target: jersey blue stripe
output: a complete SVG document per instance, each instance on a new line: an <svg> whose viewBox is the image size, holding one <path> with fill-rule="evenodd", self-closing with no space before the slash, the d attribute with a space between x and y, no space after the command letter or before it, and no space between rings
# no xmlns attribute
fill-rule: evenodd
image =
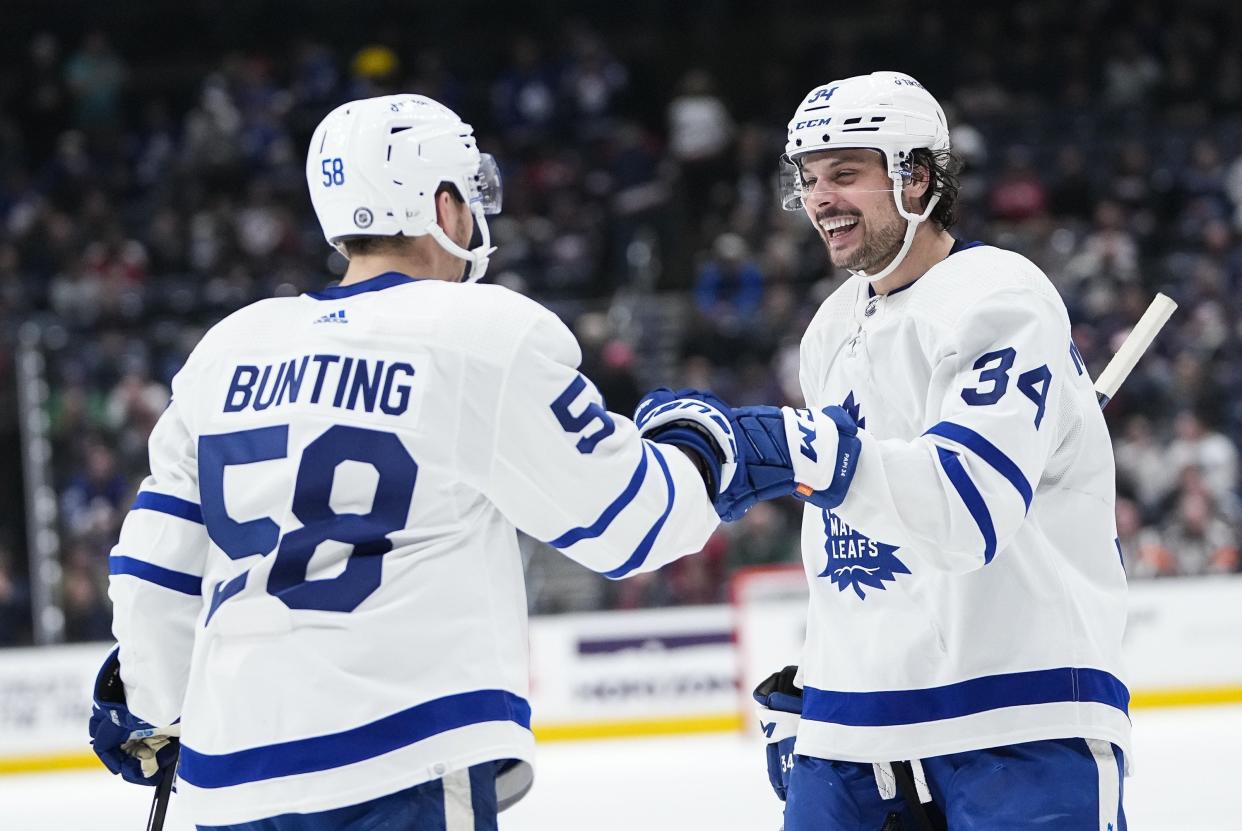
<svg viewBox="0 0 1242 831"><path fill-rule="evenodd" d="M137 510L142 509L155 511L184 519L199 524L204 524L201 508L198 504L169 495L146 491L140 491L137 496L130 510Z"/></svg>
<svg viewBox="0 0 1242 831"><path fill-rule="evenodd" d="M938 446L937 451L941 465L976 523L984 539L984 562L989 564L995 555L997 542L994 528L990 513L982 496L959 461L957 454Z"/></svg>
<svg viewBox="0 0 1242 831"><path fill-rule="evenodd" d="M608 572L604 572L604 576L613 579L618 579L627 575L642 565L651 549L659 533L672 510L675 497L675 487L673 478L663 455L659 449L653 445L649 448L655 456L664 475L667 488L667 504L664 511L641 541L630 557L620 566Z"/></svg>
<svg viewBox="0 0 1242 831"><path fill-rule="evenodd" d="M109 559L109 575L127 575L185 594L195 596L201 595L201 577L169 569L131 557L113 554Z"/></svg>
<svg viewBox="0 0 1242 831"><path fill-rule="evenodd" d="M396 286L417 282L418 278L396 272L386 272L377 276L345 286L340 285L328 287L316 292L307 292L306 295L317 300L338 300L364 293L379 291Z"/></svg>
<svg viewBox="0 0 1242 831"><path fill-rule="evenodd" d="M345 731L220 754L202 753L182 744L178 776L195 787L213 789L337 768L379 756L454 729L487 722L513 722L526 729L530 728L530 705L525 699L505 690L485 689L438 698Z"/></svg>
<svg viewBox="0 0 1242 831"><path fill-rule="evenodd" d="M648 464L647 453L647 442L644 441L639 464L623 492L614 500L590 526L574 528L547 543L559 549L568 547L584 539L591 539L600 536L623 509L632 502L639 491L644 480Z"/></svg>
<svg viewBox="0 0 1242 831"><path fill-rule="evenodd" d="M1011 483L1020 494L1028 511L1033 498L1033 492L1031 486L1019 467L1003 452L980 434L966 427L950 422L941 422L926 431L924 435L933 435L948 439L957 443L968 449L992 467Z"/></svg>
<svg viewBox="0 0 1242 831"><path fill-rule="evenodd" d="M1064 667L986 676L944 686L923 689L870 692L841 692L805 687L802 718L841 725L866 727L908 725L972 715L1001 708L1067 702L1091 702L1104 704L1128 713L1129 693L1124 684L1110 673L1098 669Z"/></svg>

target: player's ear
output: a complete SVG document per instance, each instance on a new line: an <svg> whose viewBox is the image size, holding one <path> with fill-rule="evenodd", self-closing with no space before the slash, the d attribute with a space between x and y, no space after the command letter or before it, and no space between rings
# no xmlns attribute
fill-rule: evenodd
<svg viewBox="0 0 1242 831"><path fill-rule="evenodd" d="M464 241L457 239L462 236L469 240L469 233L462 233L467 230L464 226L472 220L470 212L463 209L465 202L458 193L457 189L451 185L445 184L437 190L435 200L438 224L443 228L450 238L464 245Z"/></svg>
<svg viewBox="0 0 1242 831"><path fill-rule="evenodd" d="M451 237L456 221L456 212L454 208L454 197L450 190L445 187L436 192L435 201L437 222Z"/></svg>
<svg viewBox="0 0 1242 831"><path fill-rule="evenodd" d="M911 175L905 184L905 195L921 202L924 195L928 192L931 182L931 171L925 163L915 160L910 169Z"/></svg>

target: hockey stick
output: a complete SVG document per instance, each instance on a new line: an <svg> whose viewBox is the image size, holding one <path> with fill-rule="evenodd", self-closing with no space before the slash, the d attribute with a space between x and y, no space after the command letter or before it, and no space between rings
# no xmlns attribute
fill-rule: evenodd
<svg viewBox="0 0 1242 831"><path fill-rule="evenodd" d="M1101 409L1105 408L1177 307L1176 302L1159 292L1095 382L1095 388Z"/></svg>
<svg viewBox="0 0 1242 831"><path fill-rule="evenodd" d="M173 785L176 777L176 771L179 758L179 747L174 753L172 763L165 768L163 776L155 791L145 831L162 831Z"/></svg>

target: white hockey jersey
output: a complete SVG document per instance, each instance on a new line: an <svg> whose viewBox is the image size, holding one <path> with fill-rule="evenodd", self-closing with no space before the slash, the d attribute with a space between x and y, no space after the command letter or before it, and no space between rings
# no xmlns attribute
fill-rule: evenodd
<svg viewBox="0 0 1242 831"><path fill-rule="evenodd" d="M595 571L617 578L657 567L702 547L718 522L698 471L679 450L640 439L631 420L606 411L594 386L579 373L580 347L561 321L534 302L498 286L419 280L392 272L352 286L254 304L225 319L205 336L173 383L173 401L150 437L151 469L110 559L114 625L128 700L135 715L160 726L182 719L181 798L197 824L228 824L292 812L313 812L365 801L487 760L519 760L497 788L502 806L529 787L531 753L525 589L515 527L544 540Z"/></svg>
<svg viewBox="0 0 1242 831"><path fill-rule="evenodd" d="M1025 257L992 247L957 243L949 256L908 287L876 297L866 281L853 277L823 303L801 343L801 383L809 408L842 405L860 425L861 451L852 485L842 504L831 512L807 506L801 541L811 597L802 671L806 694L795 752L816 757L865 762L917 759L955 752L1058 737L1097 738L1129 750L1128 694L1119 664L1126 609L1126 585L1114 520L1114 466L1109 436L1083 361L1072 344L1066 307L1045 275Z"/></svg>

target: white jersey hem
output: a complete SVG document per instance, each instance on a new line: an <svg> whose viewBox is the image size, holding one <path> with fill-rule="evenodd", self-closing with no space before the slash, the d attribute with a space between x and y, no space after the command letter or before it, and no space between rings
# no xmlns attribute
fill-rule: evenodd
<svg viewBox="0 0 1242 831"><path fill-rule="evenodd" d="M440 778L449 773L491 760L516 759L533 765L533 734L517 725L502 725L499 731L492 725L474 725L434 737L387 754L350 765L315 772L221 788L198 788L182 781L178 783L178 792L192 820L198 825L227 825L264 819L288 813L315 813L362 803ZM441 750L460 743L462 731L492 734L493 744L461 754L441 754ZM526 741L515 741L515 736L502 736L515 731L525 733Z"/></svg>
<svg viewBox="0 0 1242 831"><path fill-rule="evenodd" d="M1015 708L921 724L877 727L854 727L802 719L799 724L795 752L800 755L841 761L870 763L925 759L949 754L1036 741L1064 738L1100 739L1118 746L1123 752L1128 776L1130 772L1131 723L1124 713L1106 705L1054 704L1035 706L1062 709L1084 707L1094 711L1091 718L1034 722L1029 720L1030 708L1022 708L1022 715L1012 712ZM1027 715L1027 723L1010 729L980 729L995 721L999 713L1008 722Z"/></svg>

